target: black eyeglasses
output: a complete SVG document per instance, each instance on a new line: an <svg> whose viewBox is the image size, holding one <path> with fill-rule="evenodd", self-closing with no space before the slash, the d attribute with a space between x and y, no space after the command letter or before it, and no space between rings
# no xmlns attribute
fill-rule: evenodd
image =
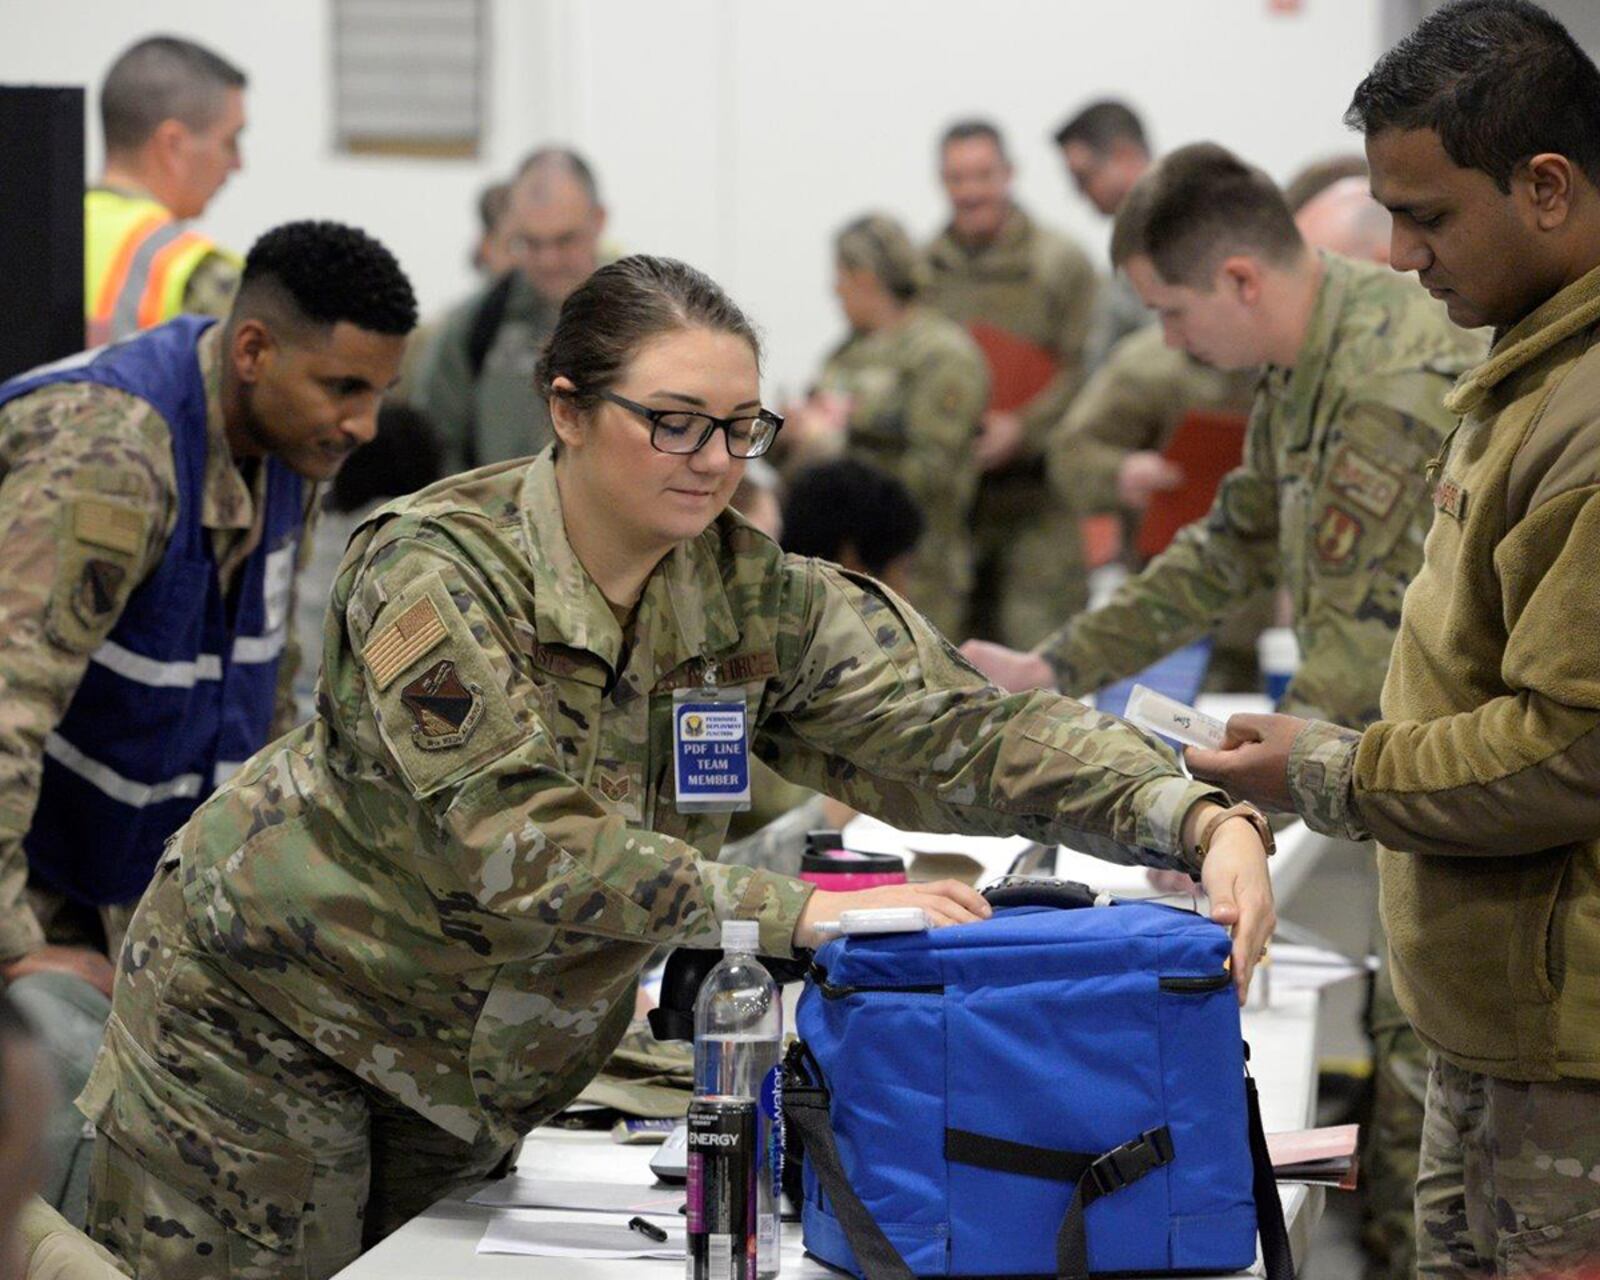
<svg viewBox="0 0 1600 1280"><path fill-rule="evenodd" d="M650 408L609 391L599 391L598 396L631 412L651 424L651 445L658 451L671 454L692 454L706 445L717 429L723 430L729 455L736 458L752 458L764 454L771 446L784 422L783 417L763 408L752 415L723 418L700 412Z"/></svg>

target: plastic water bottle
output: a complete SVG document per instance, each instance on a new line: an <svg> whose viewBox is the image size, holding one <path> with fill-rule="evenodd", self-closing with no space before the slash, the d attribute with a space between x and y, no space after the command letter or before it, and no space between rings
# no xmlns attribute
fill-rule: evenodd
<svg viewBox="0 0 1600 1280"><path fill-rule="evenodd" d="M780 1265L777 1190L782 1161L774 1139L777 1075L782 1039L782 1008L778 987L756 957L760 929L756 921L732 920L722 922L723 960L706 976L695 1003L695 1096L750 1100L755 1103L757 1132L757 1272L764 1279L778 1275Z"/></svg>

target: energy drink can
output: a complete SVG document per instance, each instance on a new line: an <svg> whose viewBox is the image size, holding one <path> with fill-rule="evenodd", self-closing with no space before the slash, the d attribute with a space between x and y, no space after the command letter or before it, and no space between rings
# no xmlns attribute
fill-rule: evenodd
<svg viewBox="0 0 1600 1280"><path fill-rule="evenodd" d="M757 1201L758 1151L756 1102L751 1098L695 1097L689 1105L687 1120L687 1245L686 1280L757 1280Z"/></svg>

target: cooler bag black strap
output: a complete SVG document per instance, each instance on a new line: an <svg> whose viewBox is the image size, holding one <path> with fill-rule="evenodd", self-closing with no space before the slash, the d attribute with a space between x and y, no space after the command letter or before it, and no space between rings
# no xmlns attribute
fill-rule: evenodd
<svg viewBox="0 0 1600 1280"><path fill-rule="evenodd" d="M994 1170L1073 1183L1074 1192L1060 1226L1056 1240L1057 1273L1060 1280L1085 1280L1089 1276L1085 1211L1095 1200L1133 1183L1154 1170L1172 1162L1174 1153L1169 1130L1163 1125L1100 1155L1033 1146L956 1129L946 1129L945 1154L950 1161Z"/></svg>
<svg viewBox="0 0 1600 1280"><path fill-rule="evenodd" d="M1264 1133L1256 1082L1247 1073L1246 1081L1249 1139L1253 1170L1253 1191L1266 1280L1294 1280L1295 1270L1278 1187Z"/></svg>
<svg viewBox="0 0 1600 1280"><path fill-rule="evenodd" d="M783 1082L783 1112L799 1133L823 1191L827 1194L866 1280L915 1280L915 1276L852 1189L838 1153L829 1116L829 1097L818 1068L802 1041L793 1043L786 1058Z"/></svg>

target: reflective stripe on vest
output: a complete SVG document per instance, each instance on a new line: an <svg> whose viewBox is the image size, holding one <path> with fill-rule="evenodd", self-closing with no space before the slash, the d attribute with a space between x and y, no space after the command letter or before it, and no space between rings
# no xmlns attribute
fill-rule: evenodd
<svg viewBox="0 0 1600 1280"><path fill-rule="evenodd" d="M216 251L214 243L201 234L187 230L157 201L96 189L86 195L86 270L85 293L90 346L124 337L180 314L189 278L204 257Z"/></svg>

